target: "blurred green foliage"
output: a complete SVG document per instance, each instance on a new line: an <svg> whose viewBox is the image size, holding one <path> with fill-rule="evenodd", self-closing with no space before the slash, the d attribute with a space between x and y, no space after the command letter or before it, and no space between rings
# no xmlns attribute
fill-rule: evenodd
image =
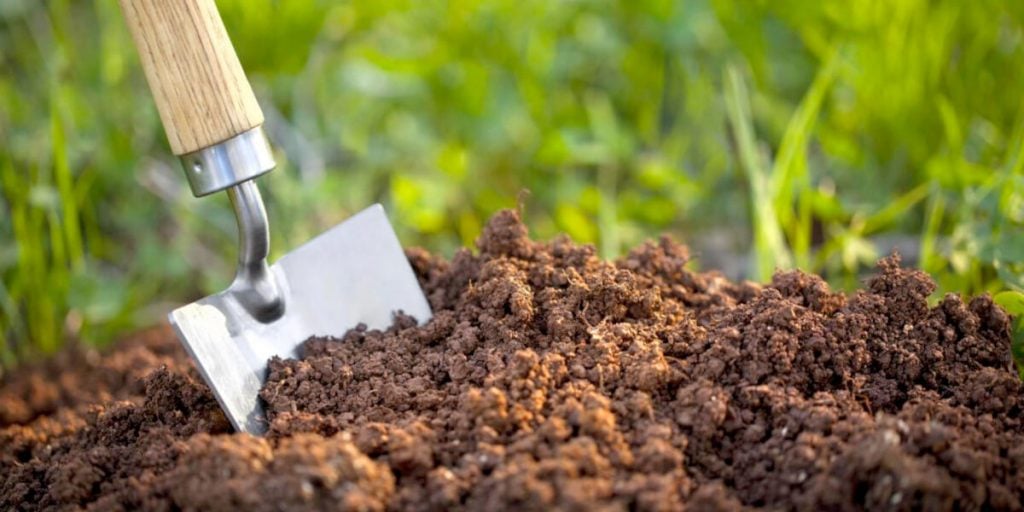
<svg viewBox="0 0 1024 512"><path fill-rule="evenodd" d="M544 0L350 1L219 0L222 15L264 107L282 167L261 181L272 220L274 252L279 254L376 200L384 203L404 242L448 253L471 242L491 212L523 202L529 226L542 238L562 231L610 256L664 230L701 248L703 239L726 239L729 249L746 257L746 276L764 281L776 267L797 266L821 273L843 288L855 287L864 270L894 245L909 248L916 262L935 276L944 292L1024 291L1024 101L1024 2L923 0L832 2L716 0L548 1ZM224 288L234 272L234 220L225 199L193 199L168 148L117 4L108 0L3 0L0 11L0 363L54 350L68 336L96 342L156 320L172 305ZM699 263L707 269L726 265L709 248Z"/></svg>

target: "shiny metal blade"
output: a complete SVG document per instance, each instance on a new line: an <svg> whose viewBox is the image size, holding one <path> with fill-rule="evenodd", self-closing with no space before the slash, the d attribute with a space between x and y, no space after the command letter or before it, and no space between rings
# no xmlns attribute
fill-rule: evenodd
<svg viewBox="0 0 1024 512"><path fill-rule="evenodd" d="M173 311L168 317L184 346L197 363L203 377L213 390L224 411L237 430L257 435L265 433L268 425L258 393L267 376L267 362L273 356L293 358L299 345L312 336L339 336L361 323L380 330L391 325L395 313L401 311L425 323L431 316L430 307L382 207L378 204L364 210L283 257L271 267L285 294L285 313L277 320L266 324L254 319L230 293L222 292Z"/></svg>

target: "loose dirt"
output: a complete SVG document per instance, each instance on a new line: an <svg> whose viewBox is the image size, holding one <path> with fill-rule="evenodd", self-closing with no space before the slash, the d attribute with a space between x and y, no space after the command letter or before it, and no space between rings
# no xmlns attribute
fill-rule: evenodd
<svg viewBox="0 0 1024 512"><path fill-rule="evenodd" d="M615 263L599 260L592 249L560 238L546 244L531 241L514 211L493 217L479 241L477 254L462 250L449 262L414 249L409 254L436 314L424 327L402 317L386 332L357 329L338 339L309 339L299 360L274 360L263 393L272 423L267 439L233 434L208 391L166 328L126 341L104 356L72 349L52 362L13 373L0 385L0 509L178 510L209 509L494 510L519 509L605 510L874 509L885 510L1020 509L1024 498L1023 388L1011 366L1008 316L985 295L965 302L953 294L928 307L934 284L924 273L900 268L896 256L880 261L878 275L853 295L834 294L820 278L796 272L779 273L767 286L730 282L719 274L688 271L686 249L666 239L643 245Z"/></svg>

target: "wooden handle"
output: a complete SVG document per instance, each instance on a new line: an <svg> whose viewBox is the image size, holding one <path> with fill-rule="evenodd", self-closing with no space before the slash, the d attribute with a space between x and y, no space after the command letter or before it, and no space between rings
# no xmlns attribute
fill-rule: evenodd
<svg viewBox="0 0 1024 512"><path fill-rule="evenodd" d="M180 156L218 143L261 125L265 120L235 52L213 0L120 0L122 11L135 41L146 76L173 152Z"/></svg>

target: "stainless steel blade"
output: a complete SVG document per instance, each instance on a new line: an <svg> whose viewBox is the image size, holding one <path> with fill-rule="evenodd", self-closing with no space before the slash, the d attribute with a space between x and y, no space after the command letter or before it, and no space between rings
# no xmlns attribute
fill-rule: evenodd
<svg viewBox="0 0 1024 512"><path fill-rule="evenodd" d="M285 295L285 313L277 320L266 324L254 319L230 293L222 292L175 310L168 316L172 325L236 429L256 435L264 434L268 425L258 393L267 376L267 362L273 356L295 358L297 346L312 336L340 336L362 322L371 328L386 328L391 324L395 313L401 311L425 323L431 316L430 307L381 205L377 204L357 214L279 259L271 268Z"/></svg>

